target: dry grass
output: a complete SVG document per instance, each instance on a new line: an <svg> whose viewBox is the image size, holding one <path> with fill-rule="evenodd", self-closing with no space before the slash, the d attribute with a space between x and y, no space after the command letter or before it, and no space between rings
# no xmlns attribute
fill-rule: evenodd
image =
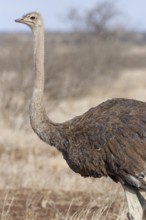
<svg viewBox="0 0 146 220"><path fill-rule="evenodd" d="M16 189L18 190L0 191L1 201L0 200L1 219L12 219L19 220L23 219L27 220L30 219L34 220L41 219L46 220L50 219L59 220L82 220L80 219L86 220L90 219L95 220L99 219L103 220L105 219L109 220L114 219L119 219L124 220L125 211L122 210L126 208L122 200L122 205L116 205L121 202L119 198L112 196L110 200L106 198L102 195L97 195L103 198L101 201L92 196L92 201L90 201L89 196L82 192L78 192L74 191L70 192L59 192L55 193L49 190L42 190ZM121 212L119 218L119 212Z"/></svg>
<svg viewBox="0 0 146 220"><path fill-rule="evenodd" d="M0 98L0 192L0 220L7 220L93 220L122 220L126 219L126 207L124 194L119 184L115 184L108 178L95 179L89 178L83 178L69 169L61 154L55 149L40 141L30 128L28 116L28 107L32 89L32 53L31 49L32 43L30 35L11 35L1 35L0 40L2 43L0 47L0 64L1 68L0 79L0 85L1 89ZM55 121L61 122L77 115L81 114L89 108L96 105L106 99L114 97L121 97L134 98L145 100L146 74L145 58L146 48L137 46L121 44L118 40L114 41L110 39L101 42L101 39L89 38L89 36L83 40L77 36L68 36L56 35L46 39L48 47L46 49L46 65L46 103L49 116Z"/></svg>
<svg viewBox="0 0 146 220"><path fill-rule="evenodd" d="M114 183L109 179L102 178L97 180L90 178L85 179L74 173L69 169L62 157L55 149L49 147L43 143L31 132L25 133L18 131L12 132L12 130L5 129L5 132L2 133L1 143L0 162L0 175L1 179L0 186L0 207L1 219L20 219L30 219L34 220L44 219L71 220L86 219L84 220L93 219L124 219L126 208L125 209L124 195L121 189L120 185ZM122 214L123 218L119 218Z"/></svg>

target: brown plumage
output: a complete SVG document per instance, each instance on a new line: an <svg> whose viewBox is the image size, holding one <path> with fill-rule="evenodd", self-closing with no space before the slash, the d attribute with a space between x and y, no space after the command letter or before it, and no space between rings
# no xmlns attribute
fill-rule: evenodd
<svg viewBox="0 0 146 220"><path fill-rule="evenodd" d="M146 150L145 152L146 144L146 114L145 112L146 104L140 101L123 99L112 99L114 100L109 100L91 109L82 115L62 124L60 128L60 132L64 141L61 145L61 150L65 159L69 165L74 171L79 173L83 176L90 176L94 177L109 176L115 181L119 181L128 186L132 186L142 190L146 190L146 184L143 179L146 173Z"/></svg>
<svg viewBox="0 0 146 220"><path fill-rule="evenodd" d="M62 152L64 158L67 162L70 168L75 172L80 174L85 177L96 177L109 176L116 182L120 182L125 190L127 198L129 210L129 219L138 220L144 219L145 207L146 202L139 191L146 191L146 183L145 179L146 173L146 103L130 99L115 99L109 100L89 110L83 114L63 123L53 123L47 116L43 102L44 78L44 33L41 16L35 12L27 14L20 19L15 20L18 22L26 24L32 29L35 39L34 53L35 77L34 89L30 107L30 119L32 128L42 140L55 147Z"/></svg>

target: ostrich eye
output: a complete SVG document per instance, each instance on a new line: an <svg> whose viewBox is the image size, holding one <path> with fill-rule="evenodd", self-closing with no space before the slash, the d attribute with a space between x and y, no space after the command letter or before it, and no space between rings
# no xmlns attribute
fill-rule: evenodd
<svg viewBox="0 0 146 220"><path fill-rule="evenodd" d="M30 18L31 20L35 20L35 16L31 16Z"/></svg>

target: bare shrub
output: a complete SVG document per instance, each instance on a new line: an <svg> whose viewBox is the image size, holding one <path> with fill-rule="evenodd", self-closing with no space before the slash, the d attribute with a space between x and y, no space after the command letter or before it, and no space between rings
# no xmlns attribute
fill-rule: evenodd
<svg viewBox="0 0 146 220"><path fill-rule="evenodd" d="M112 26L112 29L115 22L116 22L116 18L121 14L120 10L119 10L115 1L103 0L105 1L99 1L91 8L83 12L76 8L71 8L67 14L67 18L70 22L74 29L74 30L81 31L91 32L95 32L99 34L109 34L108 32L109 32Z"/></svg>

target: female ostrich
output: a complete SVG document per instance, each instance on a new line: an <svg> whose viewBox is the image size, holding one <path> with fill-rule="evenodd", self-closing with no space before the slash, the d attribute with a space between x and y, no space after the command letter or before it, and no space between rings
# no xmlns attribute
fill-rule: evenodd
<svg viewBox="0 0 146 220"><path fill-rule="evenodd" d="M85 177L89 177L89 176L97 178L104 176L109 176L116 182L120 182L125 190L128 204L129 211L128 216L130 220L137 220L146 219L145 214L146 201L141 194L140 191L146 191L146 108L146 103L130 99L115 99L109 100L89 110L83 114L63 123L54 123L48 118L43 103L44 81L44 31L41 17L39 13L33 12L27 14L20 19L16 19L16 22L24 23L29 26L34 34L35 43L34 46L34 67L35 77L34 88L30 106L30 119L32 128L42 140L55 147L62 152L64 158L67 162L70 168L75 172L80 174Z"/></svg>

